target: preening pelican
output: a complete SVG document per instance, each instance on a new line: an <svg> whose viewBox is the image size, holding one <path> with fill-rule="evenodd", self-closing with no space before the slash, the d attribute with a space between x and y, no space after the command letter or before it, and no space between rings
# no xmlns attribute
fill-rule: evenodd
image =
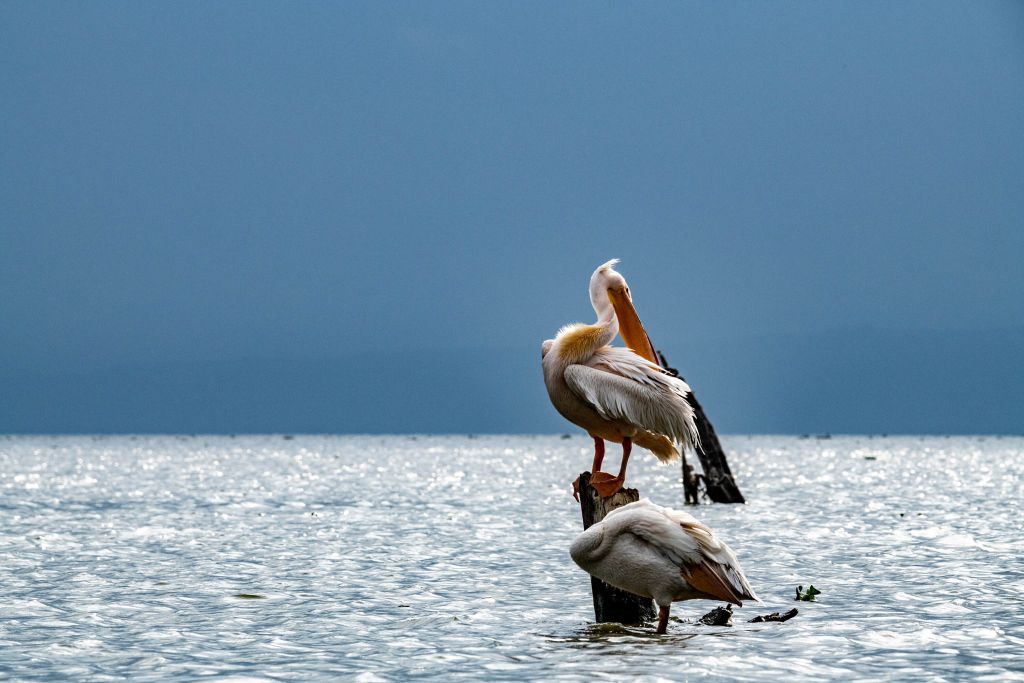
<svg viewBox="0 0 1024 683"><path fill-rule="evenodd" d="M598 317L596 324L571 324L560 329L555 339L542 342L542 360L545 382L552 403L563 417L586 430L594 440L595 450L591 483L601 496L610 497L623 486L632 443L650 450L662 461L667 462L680 456L677 448L693 447L698 438L692 409L687 400L689 389L686 383L664 371L658 363L654 348L635 311L626 281L614 268L619 260L613 259L597 268L591 277L589 291L591 302ZM601 471L605 440L623 444L619 475L615 477ZM609 345L619 332L629 349Z"/></svg>
<svg viewBox="0 0 1024 683"><path fill-rule="evenodd" d="M611 511L605 518L579 535L570 546L571 558L587 572L616 587L641 596L652 598L659 606L658 633L665 634L672 601L692 599L722 600L741 606L744 599L760 601L749 584L731 549L714 535L712 531L689 514L656 505L646 498Z"/></svg>

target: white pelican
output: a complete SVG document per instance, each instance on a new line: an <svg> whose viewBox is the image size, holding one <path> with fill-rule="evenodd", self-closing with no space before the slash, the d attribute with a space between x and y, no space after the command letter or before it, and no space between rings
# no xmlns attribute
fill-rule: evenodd
<svg viewBox="0 0 1024 683"><path fill-rule="evenodd" d="M590 299L599 320L593 325L573 324L563 327L554 339L542 343L542 363L545 382L551 401L562 416L586 430L596 443L591 483L603 497L611 496L623 486L632 443L650 450L664 463L680 456L677 447L693 447L698 438L692 409L686 398L690 390L685 382L665 372L658 364L653 346L636 313L626 281L614 268L619 260L613 259L597 268L591 277L589 289ZM605 440L623 444L619 475L615 477L601 471ZM609 346L618 332L629 348ZM578 480L574 485L574 494L578 489Z"/></svg>
<svg viewBox="0 0 1024 683"><path fill-rule="evenodd" d="M570 548L571 558L587 572L616 587L641 596L652 598L659 606L658 634L666 633L671 603L678 600L701 599L723 600L741 606L744 599L760 601L749 584L731 549L714 535L712 531L689 514L656 505L646 498L611 511L602 521L594 524L575 539Z"/></svg>

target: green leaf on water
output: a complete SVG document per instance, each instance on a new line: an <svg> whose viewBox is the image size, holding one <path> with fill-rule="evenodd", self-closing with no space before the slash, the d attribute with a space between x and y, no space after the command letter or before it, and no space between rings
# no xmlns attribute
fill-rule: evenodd
<svg viewBox="0 0 1024 683"><path fill-rule="evenodd" d="M821 594L821 591L817 589L811 584L805 592L803 589L803 585L797 587L796 594L796 599L799 601L815 601L815 596Z"/></svg>

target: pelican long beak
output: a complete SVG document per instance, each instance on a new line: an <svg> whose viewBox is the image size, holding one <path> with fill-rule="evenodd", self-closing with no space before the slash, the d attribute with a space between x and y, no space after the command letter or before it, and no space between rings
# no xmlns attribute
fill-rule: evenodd
<svg viewBox="0 0 1024 683"><path fill-rule="evenodd" d="M625 344L637 354L656 364L660 365L654 348L633 306L630 295L625 289L610 289L606 291L618 319L620 334Z"/></svg>

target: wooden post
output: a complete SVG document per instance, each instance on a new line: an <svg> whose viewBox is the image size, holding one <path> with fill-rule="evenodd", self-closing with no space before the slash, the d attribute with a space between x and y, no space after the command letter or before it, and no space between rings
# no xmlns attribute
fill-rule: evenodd
<svg viewBox="0 0 1024 683"><path fill-rule="evenodd" d="M739 489L729 467L726 457L713 426L708 419L691 386L691 392L687 399L694 411L695 421L700 441L697 451L704 472L703 481L706 493L712 502L725 503L745 503L745 499ZM669 373L686 381L676 369L669 367L663 354L659 350L658 354L661 366ZM683 464L684 488L687 481L686 465L684 457Z"/></svg>
<svg viewBox="0 0 1024 683"><path fill-rule="evenodd" d="M691 505L695 505L699 504L699 485L700 475L694 472L694 468L687 463L685 450L681 454L683 479L684 499L686 504Z"/></svg>
<svg viewBox="0 0 1024 683"><path fill-rule="evenodd" d="M591 582L596 622L616 622L626 624L638 624L656 619L658 613L652 600L638 596L614 587L591 575ZM623 489L607 499L603 499L590 485L591 472L583 472L579 478L579 493L584 530L603 519L611 510L639 500L638 489Z"/></svg>

